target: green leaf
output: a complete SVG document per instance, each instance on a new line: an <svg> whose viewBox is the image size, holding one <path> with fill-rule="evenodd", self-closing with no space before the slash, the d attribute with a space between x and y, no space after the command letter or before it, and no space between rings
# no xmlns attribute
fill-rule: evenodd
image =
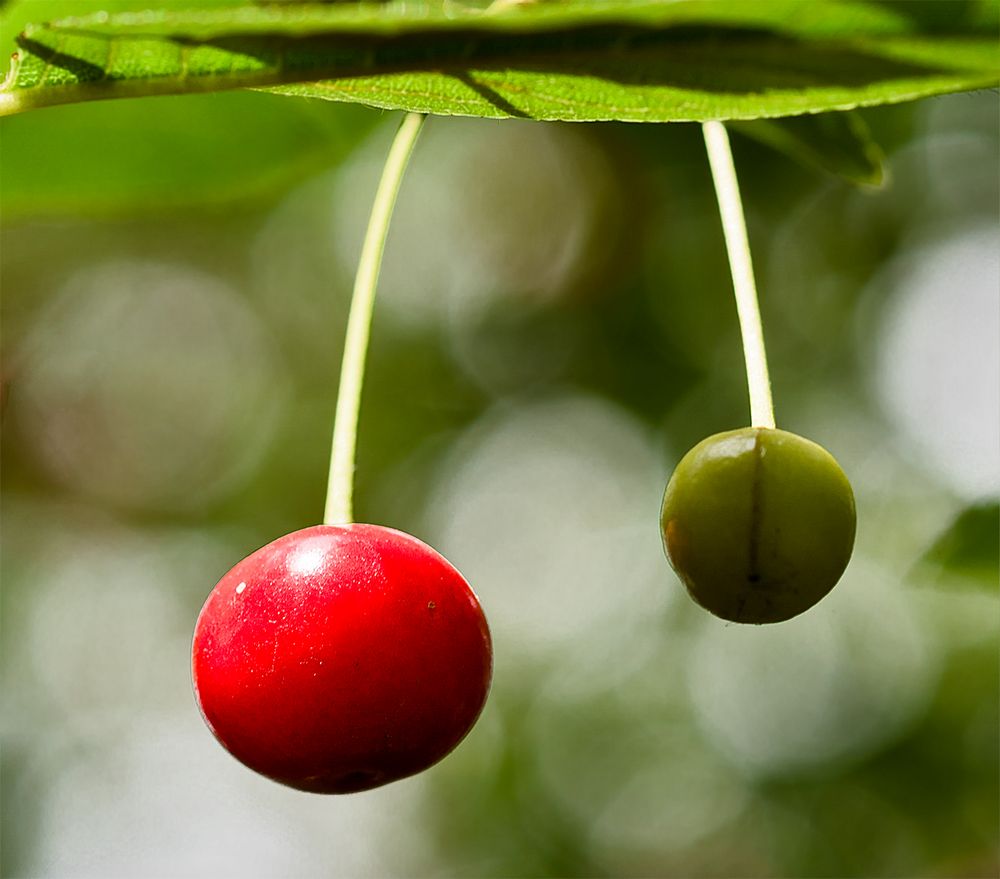
<svg viewBox="0 0 1000 879"><path fill-rule="evenodd" d="M935 94L992 86L1000 80L1000 48L985 16L955 16L945 32L910 13L908 5L839 0L553 0L531 3L499 2L485 8L443 0L382 3L252 3L193 11L163 10L90 15L27 28L18 40L20 62L0 93L0 114L89 99L181 93L243 87L272 88L282 93L443 114L564 120L688 121L769 118L904 101Z"/></svg>
<svg viewBox="0 0 1000 879"><path fill-rule="evenodd" d="M985 588L995 589L1000 587L1000 503L987 503L966 508L938 538L922 559L923 563L942 568L971 580L977 581Z"/></svg>
<svg viewBox="0 0 1000 879"><path fill-rule="evenodd" d="M867 125L858 113L831 113L772 120L767 119L731 122L731 128L778 150L803 164L840 176L853 183L869 186L880 186L884 181L883 152L873 139Z"/></svg>
<svg viewBox="0 0 1000 879"><path fill-rule="evenodd" d="M287 100L266 93L237 90L221 94L179 96L151 102L128 100L66 107L59 112L22 114L2 120L3 184L0 188L0 215L6 223L51 216L105 216L209 208L221 204L254 206L284 191L298 179L337 163L378 118L358 106ZM13 51L17 34L33 15L60 17L95 9L95 0L14 0L0 14L0 50ZM142 10L150 0L101 0L102 9L112 5L117 11ZM157 0L161 5L190 6L193 0ZM232 0L201 0L201 4L231 5Z"/></svg>

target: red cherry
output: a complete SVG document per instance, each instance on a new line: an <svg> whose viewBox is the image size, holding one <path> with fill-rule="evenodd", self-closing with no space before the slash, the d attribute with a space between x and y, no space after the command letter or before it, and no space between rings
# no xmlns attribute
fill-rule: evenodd
<svg viewBox="0 0 1000 879"><path fill-rule="evenodd" d="M492 653L489 630L479 602L464 578L445 558L414 537L389 528L363 524L315 526L286 535L256 551L226 574L209 595L195 627L192 662L195 693L205 720L221 744L248 767L285 785L316 793L349 793L373 788L420 772L443 758L464 738L482 710L491 681Z"/></svg>

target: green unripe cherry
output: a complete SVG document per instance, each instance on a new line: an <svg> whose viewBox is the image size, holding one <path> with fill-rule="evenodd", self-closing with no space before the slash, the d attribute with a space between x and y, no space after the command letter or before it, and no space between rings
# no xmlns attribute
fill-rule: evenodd
<svg viewBox="0 0 1000 879"><path fill-rule="evenodd" d="M736 622L760 624L788 620L813 606L830 591L842 575L851 556L856 528L855 502L850 483L835 459L821 446L787 431L764 428L746 428L710 436L684 455L667 485L661 512L661 529L668 559L696 602L720 618Z"/></svg>

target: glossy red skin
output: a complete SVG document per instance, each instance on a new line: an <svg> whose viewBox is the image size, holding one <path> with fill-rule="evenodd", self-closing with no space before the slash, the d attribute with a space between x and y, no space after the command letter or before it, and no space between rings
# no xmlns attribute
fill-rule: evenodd
<svg viewBox="0 0 1000 879"><path fill-rule="evenodd" d="M410 535L377 525L353 524L344 526L315 526L281 537L243 560L221 579L207 599L196 624L192 654L194 690L204 718L220 743L249 768L291 787L318 793L349 793L377 787L424 770L448 754L470 730L484 706L492 674L491 638L480 603L460 573L436 551Z"/></svg>

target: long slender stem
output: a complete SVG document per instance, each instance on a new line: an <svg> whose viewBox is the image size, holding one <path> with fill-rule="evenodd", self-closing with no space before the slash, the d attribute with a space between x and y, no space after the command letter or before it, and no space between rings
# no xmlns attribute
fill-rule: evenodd
<svg viewBox="0 0 1000 879"><path fill-rule="evenodd" d="M408 113L403 120L390 149L376 194L366 233L353 290L344 348L332 441L330 464L324 520L325 524L347 524L353 521L353 488L357 430L364 371L375 295L389 224L404 172L425 119L424 114Z"/></svg>
<svg viewBox="0 0 1000 879"><path fill-rule="evenodd" d="M762 325L742 204L727 132L721 122L711 121L703 124L703 131L719 206L729 259L743 344L751 412L751 426L774 428L775 422Z"/></svg>

